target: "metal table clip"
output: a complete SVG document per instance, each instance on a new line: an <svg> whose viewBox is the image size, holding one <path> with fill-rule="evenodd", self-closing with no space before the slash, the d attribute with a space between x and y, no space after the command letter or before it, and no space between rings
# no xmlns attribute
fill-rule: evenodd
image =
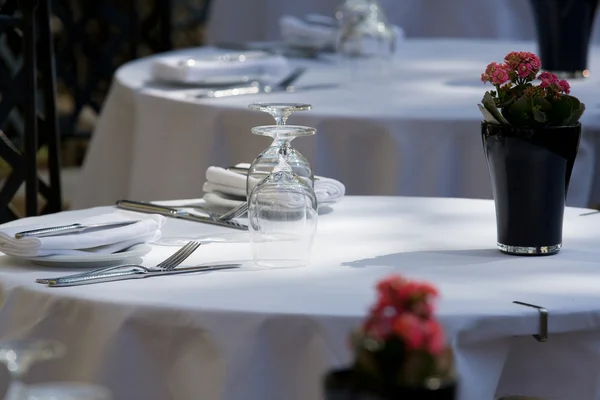
<svg viewBox="0 0 600 400"><path fill-rule="evenodd" d="M548 339L548 313L547 309L540 306L522 302L518 301L513 301L514 304L516 304L537 309L539 313L539 333L532 336L539 342L546 342Z"/></svg>

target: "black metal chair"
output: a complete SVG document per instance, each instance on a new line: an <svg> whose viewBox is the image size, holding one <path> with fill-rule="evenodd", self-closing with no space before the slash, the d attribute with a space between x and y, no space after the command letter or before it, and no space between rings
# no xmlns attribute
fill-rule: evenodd
<svg viewBox="0 0 600 400"><path fill-rule="evenodd" d="M0 7L0 38L4 39L0 44L0 147L0 158L7 163L11 170L0 190L0 223L21 217L12 204L21 185L25 182L25 216L31 216L60 211L62 206L60 182L60 155L57 117L54 55L51 28L51 11L50 0L6 0ZM43 145L47 147L48 157L49 183L44 182L39 176L37 153ZM41 210L39 204L39 194L46 200Z"/></svg>
<svg viewBox="0 0 600 400"><path fill-rule="evenodd" d="M52 0L53 12L62 25L56 39L56 52L57 76L62 89L73 99L72 108L60 114L60 129L63 138L87 137L91 135L89 128L78 124L83 110L88 106L94 113L99 114L104 99L115 71L121 64L144 55L167 51L173 48L172 34L188 31L193 31L196 27L204 25L208 17L210 0L110 0L94 1Z"/></svg>

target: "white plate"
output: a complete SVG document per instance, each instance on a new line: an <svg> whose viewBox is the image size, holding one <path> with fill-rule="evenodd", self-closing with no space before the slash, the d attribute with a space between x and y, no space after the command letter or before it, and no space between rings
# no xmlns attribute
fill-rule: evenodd
<svg viewBox="0 0 600 400"><path fill-rule="evenodd" d="M248 52L215 54L192 56L170 56L160 57L153 61L151 72L151 80L178 85L217 87L225 85L241 85L252 81L268 79L270 75L280 76L290 69L285 58L259 51L250 51Z"/></svg>
<svg viewBox="0 0 600 400"><path fill-rule="evenodd" d="M91 253L88 255L57 255L41 257L37 257L21 258L30 261L37 265L53 267L81 268L90 268L108 266L128 262L134 262L142 256L150 252L152 247L146 244L138 244L120 252L107 254L97 253Z"/></svg>
<svg viewBox="0 0 600 400"><path fill-rule="evenodd" d="M215 88L244 85L254 81L260 81L264 79L264 77L259 75L225 75L223 76L212 76L196 80L194 79L186 81L176 77L172 78L167 77L161 78L156 78L158 82L160 82L171 85L175 85L180 87L207 88Z"/></svg>

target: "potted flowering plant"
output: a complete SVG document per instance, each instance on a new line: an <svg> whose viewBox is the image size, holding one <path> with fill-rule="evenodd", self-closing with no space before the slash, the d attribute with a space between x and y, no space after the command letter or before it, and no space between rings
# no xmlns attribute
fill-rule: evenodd
<svg viewBox="0 0 600 400"><path fill-rule="evenodd" d="M549 72L540 72L542 66L539 58L534 54L526 52L510 52L501 64L491 62L481 76L482 83L492 83L496 89L485 93L479 108L483 115L482 136L485 154L489 169L495 202L498 236L497 246L502 251L510 254L531 255L555 254L562 247L562 229L565 200L581 134L580 118L585 110L585 105L570 94L570 84Z"/></svg>
<svg viewBox="0 0 600 400"><path fill-rule="evenodd" d="M378 298L361 328L352 334L351 342L355 355L354 362L350 368L331 372L325 378L325 399L330 400L368 399L373 400L422 400L453 400L455 395L455 386L451 351L446 347L442 327L435 318L432 303L438 294L436 289L427 283L410 281L398 276L391 276L377 284Z"/></svg>

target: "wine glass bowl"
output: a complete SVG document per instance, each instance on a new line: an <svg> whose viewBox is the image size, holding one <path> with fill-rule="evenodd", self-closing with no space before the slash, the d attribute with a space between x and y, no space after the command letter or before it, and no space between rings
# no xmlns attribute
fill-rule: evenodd
<svg viewBox="0 0 600 400"><path fill-rule="evenodd" d="M341 57L351 68L352 78L384 76L389 72L389 66L396 49L397 34L393 26L388 23L382 8L376 0L346 0L337 10L336 14L340 27L336 48L337 52Z"/></svg>
<svg viewBox="0 0 600 400"><path fill-rule="evenodd" d="M4 400L26 400L27 386L23 384L22 380L29 370L31 366L37 362L45 361L63 356L65 352L65 346L57 341L49 340L5 340L0 342L0 362L4 364L9 372L11 377L11 382Z"/></svg>
<svg viewBox="0 0 600 400"><path fill-rule="evenodd" d="M285 156L280 151L278 163L269 175L256 185L250 194L248 202L249 206L248 214L250 239L254 263L259 266L270 268L284 268L306 266L309 262L310 251L317 225L317 200L313 188L303 179L297 175L287 163Z"/></svg>
<svg viewBox="0 0 600 400"><path fill-rule="evenodd" d="M252 128L252 133L261 136L267 136L273 138L271 145L256 158L249 167L247 182L247 196L248 200L253 188L263 179L272 172L279 162L279 156L281 152L287 163L295 174L305 180L309 186L314 187L314 175L309 162L300 152L291 147L291 141L298 137L310 136L316 134L316 129L310 127L290 125L271 125L267 126L260 126Z"/></svg>
<svg viewBox="0 0 600 400"><path fill-rule="evenodd" d="M50 340L16 340L12 341L0 341L0 362L6 365L7 369L12 373L26 373L31 366L35 363L61 357L65 354L65 346L58 342Z"/></svg>

